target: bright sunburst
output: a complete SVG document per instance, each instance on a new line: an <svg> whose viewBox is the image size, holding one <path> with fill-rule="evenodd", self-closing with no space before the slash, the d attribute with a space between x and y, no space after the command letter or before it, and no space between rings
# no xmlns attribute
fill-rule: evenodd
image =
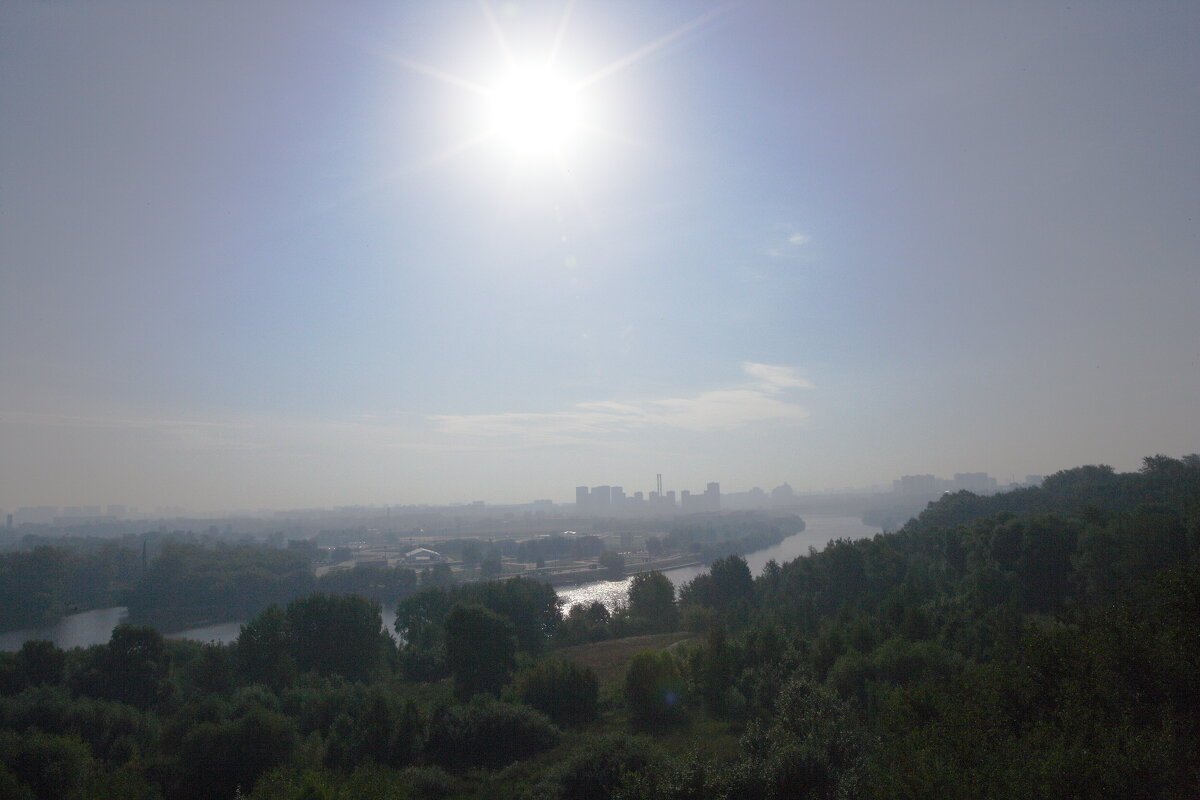
<svg viewBox="0 0 1200 800"><path fill-rule="evenodd" d="M581 131L584 111L579 91L548 67L514 67L490 94L489 101L490 106L491 134L501 146L519 157L528 158L561 156Z"/></svg>
<svg viewBox="0 0 1200 800"><path fill-rule="evenodd" d="M481 130L465 131L463 140L452 143L430 157L424 165L437 164L483 145L495 145L498 152L517 165L556 164L569 173L568 157L577 158L585 140L595 134L619 139L587 104L588 88L637 62L675 40L699 28L726 10L721 6L579 78L569 75L557 65L557 57L562 47L574 2L566 2L554 35L544 43L541 52L514 52L487 0L482 0L481 9L504 60L496 65L493 78L477 80L398 57L405 66L479 97L486 121Z"/></svg>

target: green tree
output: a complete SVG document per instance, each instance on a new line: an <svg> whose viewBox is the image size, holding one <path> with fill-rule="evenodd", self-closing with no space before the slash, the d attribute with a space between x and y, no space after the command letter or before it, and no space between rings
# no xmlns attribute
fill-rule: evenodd
<svg viewBox="0 0 1200 800"><path fill-rule="evenodd" d="M445 563L439 563L434 565L429 576L429 584L435 586L451 586L454 582L453 571L449 565Z"/></svg>
<svg viewBox="0 0 1200 800"><path fill-rule="evenodd" d="M425 751L426 760L448 768L479 767L498 768L546 750L558 743L562 735L546 716L523 705L500 702L481 696L468 703L438 708L431 717Z"/></svg>
<svg viewBox="0 0 1200 800"><path fill-rule="evenodd" d="M598 562L600 567L604 569L609 580L618 580L624 576L625 564L625 558L620 554L613 551L605 550L599 557Z"/></svg>
<svg viewBox="0 0 1200 800"><path fill-rule="evenodd" d="M322 675L340 674L349 680L366 680L382 667L389 651L393 646L391 638L383 631L381 606L378 602L355 595L331 596L318 593L290 602L286 609L292 654L300 671L312 670Z"/></svg>
<svg viewBox="0 0 1200 800"><path fill-rule="evenodd" d="M674 630L678 625L679 614L675 604L675 590L673 584L661 571L651 571L633 576L629 591L629 614L646 629L666 631Z"/></svg>
<svg viewBox="0 0 1200 800"><path fill-rule="evenodd" d="M295 678L297 669L291 646L290 626L286 613L277 605L272 605L242 626L235 647L235 660L239 671L247 681L269 686L277 690L290 684Z"/></svg>
<svg viewBox="0 0 1200 800"><path fill-rule="evenodd" d="M727 608L736 603L748 601L753 595L753 580L746 560L736 554L715 560L712 564L709 573L713 581L715 603L718 608Z"/></svg>
<svg viewBox="0 0 1200 800"><path fill-rule="evenodd" d="M455 692L458 697L465 699L478 692L488 692L496 696L507 682L515 666L516 640L512 623L504 617L478 604L456 603L446 616L444 624L446 639L446 661L455 681Z"/></svg>
<svg viewBox="0 0 1200 800"><path fill-rule="evenodd" d="M795 677L785 684L778 698L769 727L759 724L751 726L742 742L747 759L736 771L732 795L773 798L848 798L860 796L866 767L864 742L850 711L828 691L804 677Z"/></svg>
<svg viewBox="0 0 1200 800"><path fill-rule="evenodd" d="M260 775L272 768L287 762L300 743L293 723L281 715L256 707L239 719L223 722L206 722L195 727L184 736L180 748L181 781L171 796L201 800L232 797L238 789L249 792Z"/></svg>
<svg viewBox="0 0 1200 800"><path fill-rule="evenodd" d="M682 720L684 715L684 683L675 658L667 651L645 651L635 655L630 661L624 685L624 694L632 715L641 724L652 726Z"/></svg>
<svg viewBox="0 0 1200 800"><path fill-rule="evenodd" d="M732 692L736 691L733 687L733 656L728 645L724 628L716 627L708 633L704 645L693 652L691 659L692 684L696 687L708 710L715 716L723 716L730 712L729 701Z"/></svg>
<svg viewBox="0 0 1200 800"><path fill-rule="evenodd" d="M655 744L644 737L633 737L626 734L608 734L595 738L590 738L581 747L574 750L547 772L542 782L544 796L568 800L592 800L614 797L628 777L644 770L659 757Z"/></svg>
<svg viewBox="0 0 1200 800"><path fill-rule="evenodd" d="M369 760L381 766L401 767L411 763L419 752L424 725L419 711L411 700L401 704L394 694L377 686L370 691L353 713L343 713L334 722L326 739L326 762L335 768L350 771Z"/></svg>
<svg viewBox="0 0 1200 800"><path fill-rule="evenodd" d="M33 686L48 684L57 685L63 682L66 659L66 653L48 640L28 640L22 644L15 657L15 664L26 685Z"/></svg>
<svg viewBox="0 0 1200 800"><path fill-rule="evenodd" d="M502 563L500 555L494 552L490 552L482 561L480 565L480 572L482 577L487 578L493 578L499 576L502 572Z"/></svg>
<svg viewBox="0 0 1200 800"><path fill-rule="evenodd" d="M234 648L215 642L200 644L198 657L194 659L187 673L195 690L201 693L224 695L231 691L235 683L234 666Z"/></svg>
<svg viewBox="0 0 1200 800"><path fill-rule="evenodd" d="M172 686L169 681L170 659L162 634L152 628L122 623L114 628L108 644L93 649L89 654L90 663L75 677L82 691L92 696L116 700L144 709L148 708L170 695Z"/></svg>
<svg viewBox="0 0 1200 800"><path fill-rule="evenodd" d="M586 723L596 718L598 706L598 681L595 671L558 658L548 658L520 672L514 680L515 695L523 702L546 714L558 724Z"/></svg>
<svg viewBox="0 0 1200 800"><path fill-rule="evenodd" d="M718 618L727 622L742 621L747 613L754 594L754 585L746 560L739 556L731 555L714 561L708 573L700 575L680 588L680 605L687 606L691 605L713 610Z"/></svg>
<svg viewBox="0 0 1200 800"><path fill-rule="evenodd" d="M14 797L20 797L27 791L38 800L75 800L83 797L84 787L96 767L86 745L75 738L43 733L35 729L20 735L7 731L0 731L0 773L6 768L11 772L11 779L0 781L0 789L12 788Z"/></svg>

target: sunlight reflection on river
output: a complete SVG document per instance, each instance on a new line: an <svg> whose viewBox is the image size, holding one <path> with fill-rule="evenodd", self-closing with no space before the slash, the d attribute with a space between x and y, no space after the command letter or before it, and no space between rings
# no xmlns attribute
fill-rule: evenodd
<svg viewBox="0 0 1200 800"><path fill-rule="evenodd" d="M807 554L810 548L821 549L832 540L841 538L852 539L869 538L882 530L864 525L860 519L853 517L833 517L805 516L806 527L804 531L786 539L779 544L744 556L753 575L759 575L769 560L773 559L781 564ZM589 605L597 600L612 610L616 604L626 602L632 577L617 581L596 581L573 586L560 586L557 593L564 601L564 612L575 604ZM678 587L707 571L707 567L693 566L663 572Z"/></svg>

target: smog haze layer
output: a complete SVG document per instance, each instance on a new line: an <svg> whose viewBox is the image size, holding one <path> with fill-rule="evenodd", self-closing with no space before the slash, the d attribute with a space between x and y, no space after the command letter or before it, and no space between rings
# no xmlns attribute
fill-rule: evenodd
<svg viewBox="0 0 1200 800"><path fill-rule="evenodd" d="M768 489L786 481L799 491L890 483L901 474L987 472L1004 480L1094 462L1132 471L1146 454L1195 452L1200 350L1195 319L1200 188L1200 5L1180 4L601 3L547 4L258 2L245 4L15 1L0 6L0 103L0 507L109 503L213 509L399 503L570 501L576 484L651 490L660 472L677 488Z"/></svg>

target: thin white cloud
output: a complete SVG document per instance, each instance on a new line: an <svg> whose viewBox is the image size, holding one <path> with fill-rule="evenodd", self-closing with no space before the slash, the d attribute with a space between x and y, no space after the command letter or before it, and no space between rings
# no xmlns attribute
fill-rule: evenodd
<svg viewBox="0 0 1200 800"><path fill-rule="evenodd" d="M561 411L543 412L514 412L466 415L434 415L429 417L436 431L449 435L492 438L499 437L523 437L546 443L577 443L601 437L621 436L658 429L698 432L730 430L753 424L769 423L795 425L805 421L809 414L803 407L779 396L786 390L812 387L793 367L747 362L742 367L749 380L739 385L706 391L690 397L658 398L630 401L598 401L579 403Z"/></svg>
<svg viewBox="0 0 1200 800"><path fill-rule="evenodd" d="M558 411L426 416L422 417L361 415L342 419L316 419L261 417L218 420L140 417L133 415L94 416L28 412L0 412L0 425L124 432L120 435L155 442L175 452L303 455L350 451L360 453L473 451L482 449L525 449L549 446L607 446L626 450L644 446L646 435L655 432L709 433L765 424L793 426L806 422L808 411L788 397L788 392L812 387L793 367L744 361L740 366L745 377L741 382L688 396L622 400L608 399L578 403Z"/></svg>
<svg viewBox="0 0 1200 800"><path fill-rule="evenodd" d="M773 365L751 362L744 362L742 366L747 375L757 379L765 386L778 388L812 388L812 384L801 376L795 368L779 365Z"/></svg>
<svg viewBox="0 0 1200 800"><path fill-rule="evenodd" d="M774 239L774 243L767 250L767 254L772 258L786 258L794 255L802 248L810 243L811 239L808 235L798 231L789 226L785 226L782 239Z"/></svg>

